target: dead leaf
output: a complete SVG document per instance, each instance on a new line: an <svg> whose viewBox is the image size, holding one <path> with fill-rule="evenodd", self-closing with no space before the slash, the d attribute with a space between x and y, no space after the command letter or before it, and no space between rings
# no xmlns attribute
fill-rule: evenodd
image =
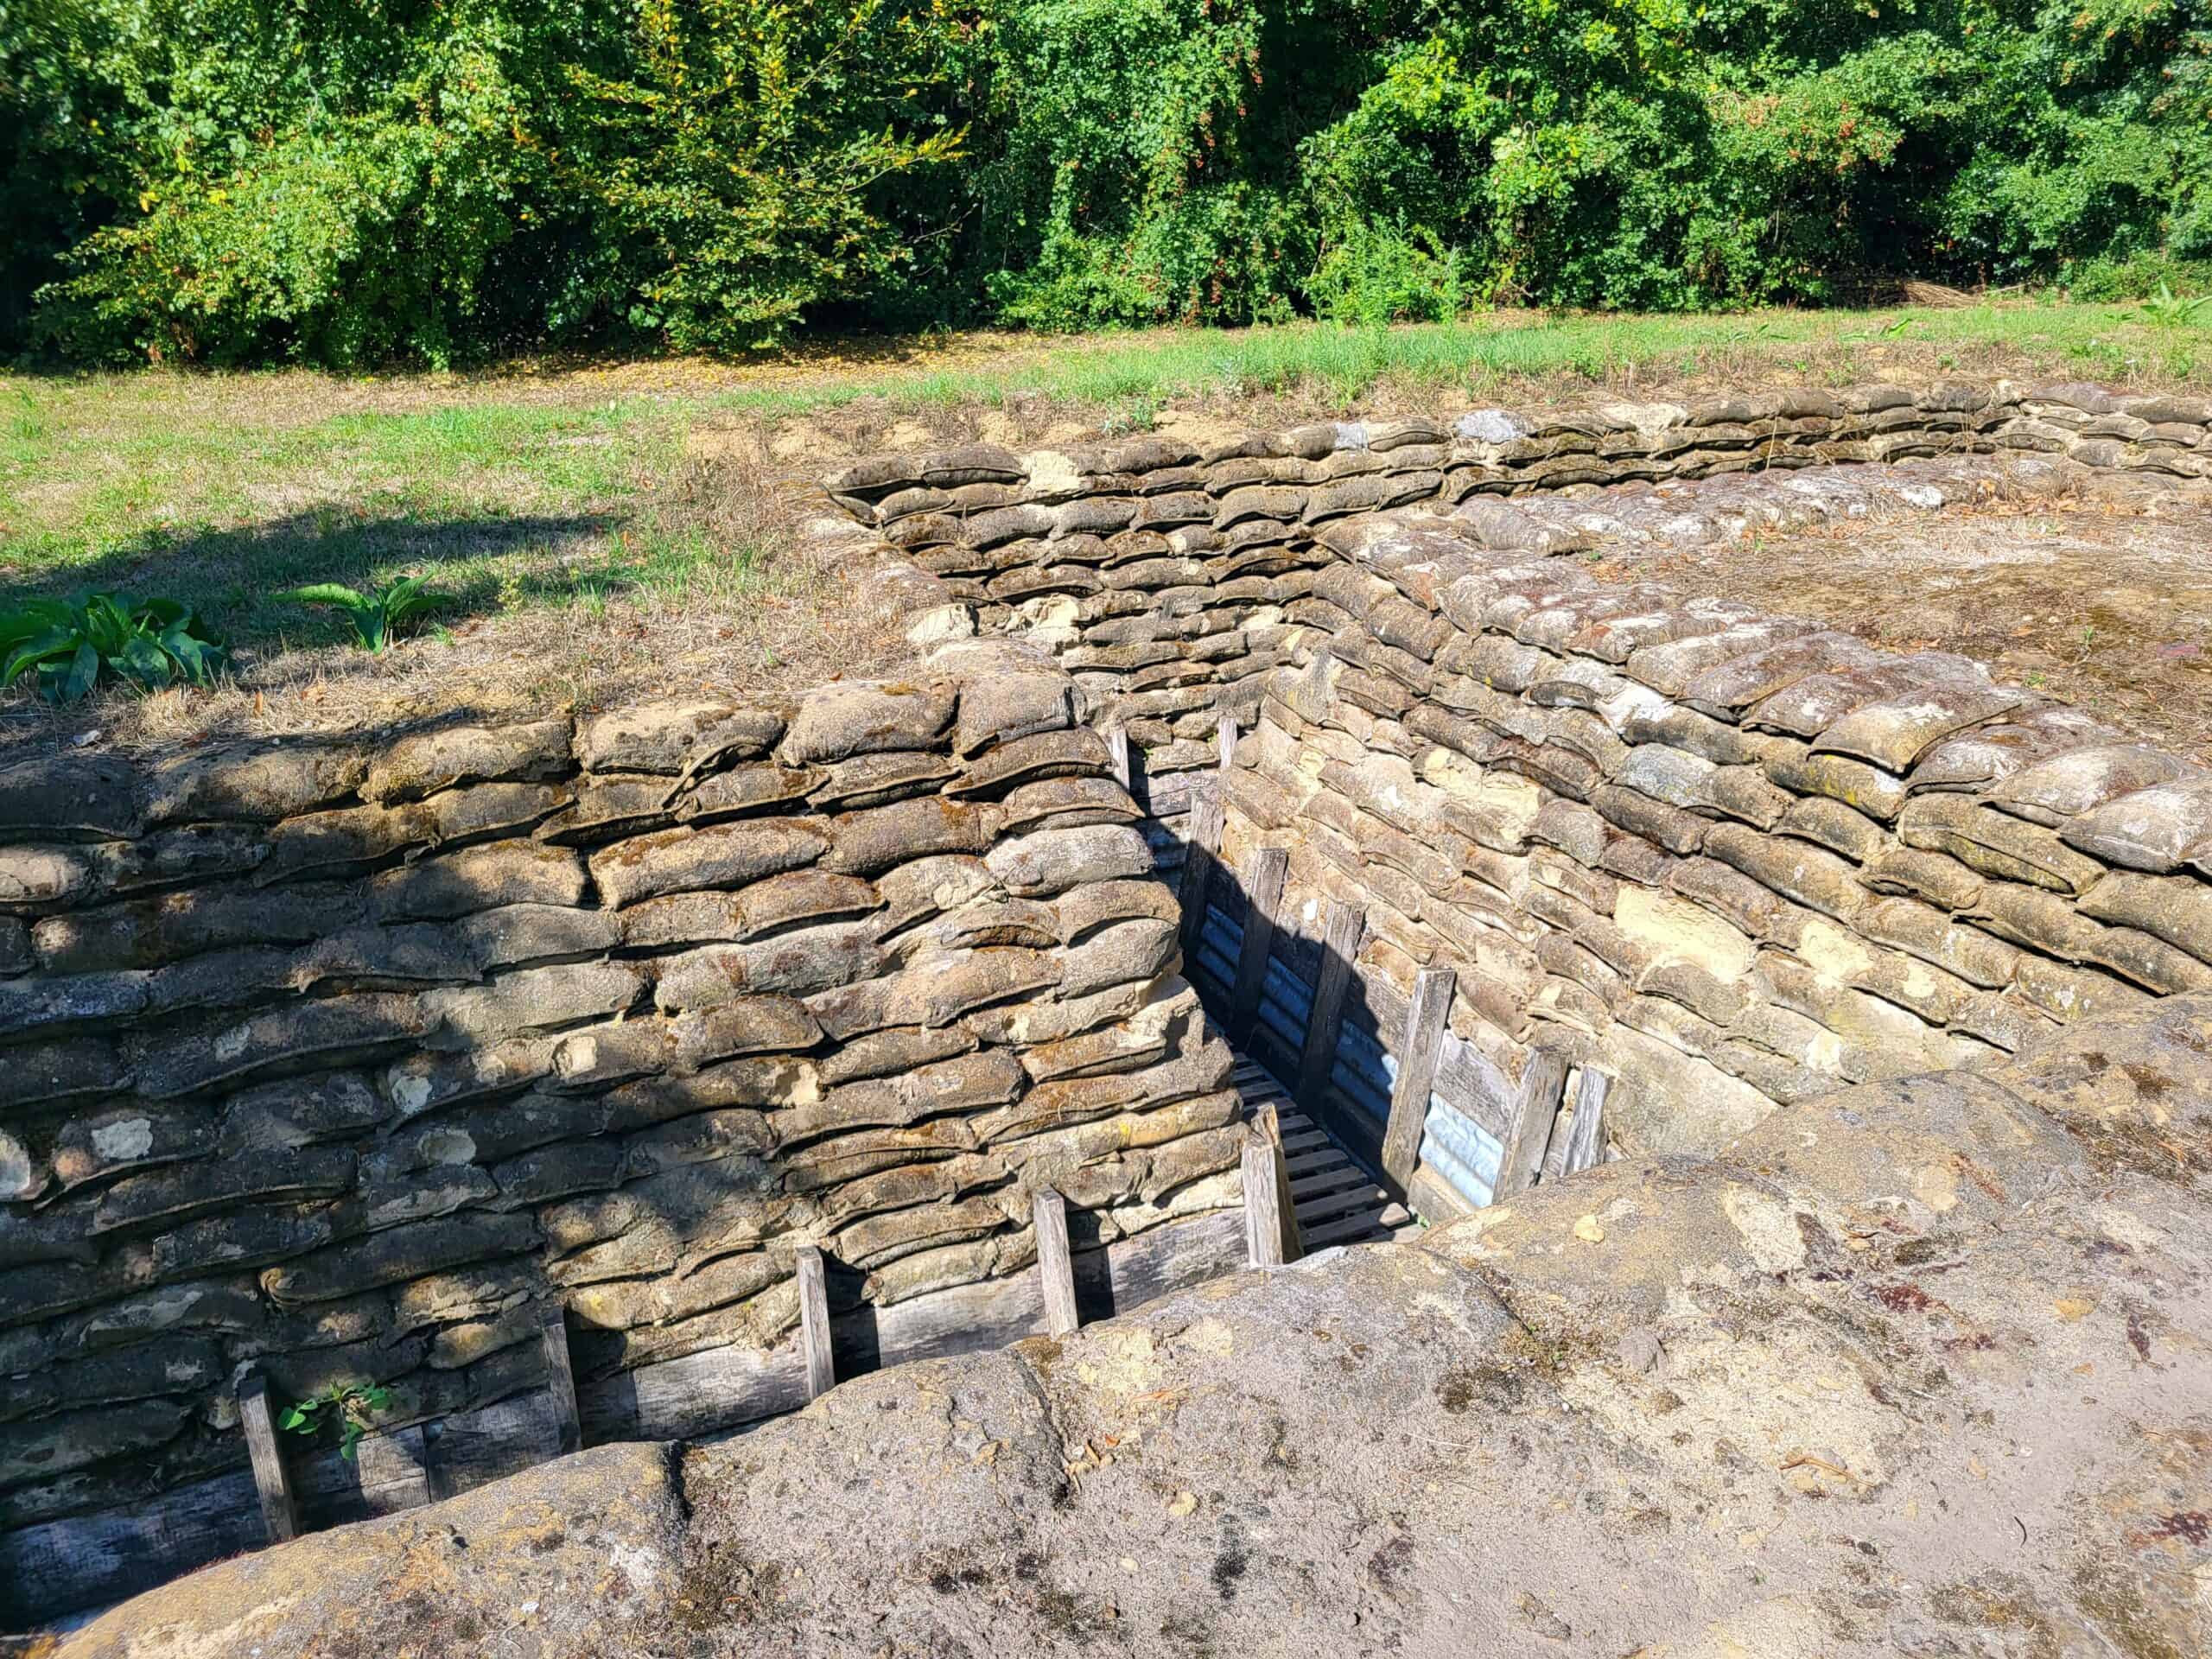
<svg viewBox="0 0 2212 1659"><path fill-rule="evenodd" d="M1848 1478L1848 1470L1815 1454L1800 1452L1780 1465L1782 1471L1788 1471L1802 1467L1813 1467L1840 1478Z"/></svg>

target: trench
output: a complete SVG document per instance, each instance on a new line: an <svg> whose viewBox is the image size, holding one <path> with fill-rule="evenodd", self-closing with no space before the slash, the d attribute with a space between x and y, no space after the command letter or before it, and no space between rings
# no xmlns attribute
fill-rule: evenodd
<svg viewBox="0 0 2212 1659"><path fill-rule="evenodd" d="M1309 1243L1387 1236L1410 1217L1440 1222L1613 1156L1713 1153L1768 1114L1859 1081L1996 1063L2082 1016L2205 984L2204 946L2126 872L2187 873L2192 817L2159 849L2131 842L2110 803L2196 767L1959 656L1891 653L1814 620L1764 613L1697 586L1698 550L1868 518L1920 524L1990 503L2081 490L2196 492L2212 472L2212 404L2097 389L1889 385L1558 411L1480 410L1449 422L1339 423L1198 446L1166 435L1021 456L986 445L865 462L828 483L929 635L1024 639L1071 671L1093 728L1107 734L1183 916L1183 969L1235 1051L1249 1111L1274 1104L1287 1128ZM1684 580L1616 579L1608 550L1662 549Z"/></svg>
<svg viewBox="0 0 2212 1659"><path fill-rule="evenodd" d="M875 460L830 481L830 535L928 652L913 683L817 686L788 706L611 711L602 718L355 736L278 753L189 757L156 782L96 754L0 779L0 856L37 931L0 916L14 1019L0 1156L10 1188L0 1311L12 1445L36 1452L0 1481L0 1617L86 1606L275 1536L278 1498L317 1523L419 1504L591 1441L712 1435L797 1408L841 1375L1066 1329L1262 1259L1255 1215L1286 1205L1297 1224L1281 1255L1391 1237L1626 1155L1709 1155L1770 1115L1851 1084L1994 1064L2088 1015L2212 984L2212 777L2075 709L1944 653L1890 654L1834 628L1660 582L1611 580L1592 556L1637 538L1683 554L1751 532L1971 508L1996 488L2212 477L2212 405L2060 389L1877 389L1307 429L1209 447L1161 437L1022 456L987 446ZM415 1394L358 1457L239 1445L251 1376L294 1401L370 1352L314 1308L398 1306L430 1297L390 1375ZM191 1381L138 1373L160 1331L109 1325L110 1304L161 1315L211 1300ZM448 1163L454 1127L540 1136ZM171 937L138 904L202 915L209 934ZM818 1140L855 1160L786 1187ZM917 871L966 868L980 912ZM1062 998L1128 998L1047 1030ZM920 1113L899 1091L917 1075L944 1087ZM122 1135L103 1103L137 1091Z"/></svg>

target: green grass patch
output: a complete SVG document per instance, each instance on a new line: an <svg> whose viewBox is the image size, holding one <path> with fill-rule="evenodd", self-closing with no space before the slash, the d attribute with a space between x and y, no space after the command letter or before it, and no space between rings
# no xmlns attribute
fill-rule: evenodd
<svg viewBox="0 0 2212 1659"><path fill-rule="evenodd" d="M1678 317L1473 318L1449 324L1362 330L1306 324L1241 331L1178 330L1045 342L1018 336L950 344L944 369L853 364L662 366L611 396L594 393L593 372L456 379L351 379L308 374L0 377L0 602L92 586L179 597L244 640L327 644L345 637L343 620L271 598L277 588L326 581L368 588L415 571L454 598L454 616L557 606L605 607L631 594L663 602L740 603L774 579L753 547L712 518L663 511L693 425L826 418L865 404L893 416L1046 400L1109 431L1146 430L1169 404L1201 403L1229 419L1273 419L1287 404L1350 412L1368 402L1447 410L1491 400L1648 391L1695 381L1847 383L1883 374L2014 374L2201 387L2212 380L2212 347L2202 327L2162 326L2139 302Z"/></svg>

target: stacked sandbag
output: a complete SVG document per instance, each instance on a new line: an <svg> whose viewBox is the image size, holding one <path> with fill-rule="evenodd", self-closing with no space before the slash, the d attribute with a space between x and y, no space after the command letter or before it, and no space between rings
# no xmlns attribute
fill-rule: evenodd
<svg viewBox="0 0 2212 1659"><path fill-rule="evenodd" d="M1588 409L1474 410L1447 421L1337 422L1203 443L1160 435L1025 453L988 443L862 460L828 480L834 499L893 550L887 563L929 639L977 632L1025 634L1050 649L1076 677L1096 724L1127 727L1150 780L1168 779L1212 764L1211 734L1223 712L1249 722L1262 683L1292 649L1287 625L1321 565L1313 539L1332 524L1414 503L1452 509L1486 545L1561 551L1605 540L1698 545L1757 529L1819 524L1880 510L1931 511L1994 491L2062 487L2082 467L2175 480L2203 478L2212 467L2212 405L2201 399L2125 397L2084 386L2023 388L2004 383L1790 390L1672 403L1604 402ZM1803 474L1803 485L1777 491L1755 474ZM1163 810L1179 814L1185 795L1171 788Z"/></svg>
<svg viewBox="0 0 2212 1659"><path fill-rule="evenodd" d="M1268 690L1225 781L1224 865L1242 869L1262 844L1290 852L1276 955L1310 983L1327 899L1364 908L1357 966L1372 1006L1402 1008L1421 966L1457 969L1451 1030L1506 1079L1541 1046L1616 1077L1605 1122L1618 1149L1704 1152L1775 1109L1836 1085L1993 1062L2082 1015L2212 985L2212 775L1953 656L1885 653L1851 636L1648 583L1607 582L1579 560L1480 545L1449 517L1382 514L1324 531L1340 563L1318 574L1295 618L1310 632Z"/></svg>
<svg viewBox="0 0 2212 1659"><path fill-rule="evenodd" d="M286 1402L338 1385L387 1387L378 1431L452 1421L545 1382L538 1313L563 1304L587 1419L601 1436L639 1431L641 1369L708 1350L755 1353L784 1343L797 1318L793 1250L813 1243L830 1259L831 1309L899 1304L1024 1271L1034 1261L1032 1195L1049 1185L1065 1195L1078 1253L1236 1208L1240 1103L1179 969L1174 912L1099 735L1078 725L1066 674L1022 647L974 640L947 646L906 682L840 683L745 701L712 696L489 726L461 715L404 733L212 750L148 764L82 751L0 770L0 1532L127 1505L245 1462L232 1387L250 1366Z"/></svg>

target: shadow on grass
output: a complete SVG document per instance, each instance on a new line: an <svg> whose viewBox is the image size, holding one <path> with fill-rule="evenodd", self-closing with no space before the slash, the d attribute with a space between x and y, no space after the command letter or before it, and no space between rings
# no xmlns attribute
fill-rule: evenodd
<svg viewBox="0 0 2212 1659"><path fill-rule="evenodd" d="M29 570L0 563L0 611L34 598L91 591L178 599L241 647L339 643L350 636L342 617L276 596L300 585L334 581L367 592L406 574L422 575L442 600L432 620L444 625L519 607L613 596L653 582L667 559L666 537L653 535L632 550L627 514L494 515L449 518L366 515L340 508L318 508L255 525L182 533L156 530L67 567Z"/></svg>

